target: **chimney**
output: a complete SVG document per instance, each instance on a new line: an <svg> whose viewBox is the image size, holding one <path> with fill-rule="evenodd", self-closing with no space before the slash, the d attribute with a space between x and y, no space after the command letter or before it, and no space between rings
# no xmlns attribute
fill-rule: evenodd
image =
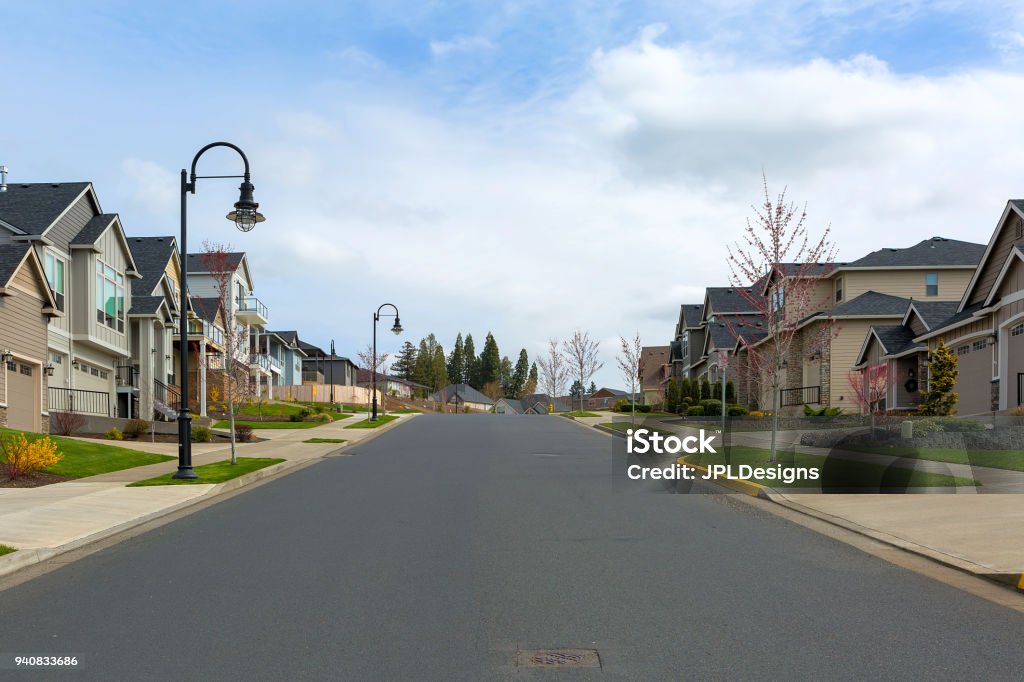
<svg viewBox="0 0 1024 682"><path fill-rule="evenodd" d="M8 168L4 165L0 165L0 192L7 192L7 186L6 177L8 172Z"/></svg>

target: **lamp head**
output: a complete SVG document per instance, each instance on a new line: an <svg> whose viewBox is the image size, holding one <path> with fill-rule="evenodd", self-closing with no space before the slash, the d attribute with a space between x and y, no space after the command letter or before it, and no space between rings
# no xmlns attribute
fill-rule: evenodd
<svg viewBox="0 0 1024 682"><path fill-rule="evenodd" d="M398 335L402 333L403 329L401 325L400 320L396 313L395 321L393 326L391 330L394 334Z"/></svg>
<svg viewBox="0 0 1024 682"><path fill-rule="evenodd" d="M262 222L266 219L258 210L259 204L254 201L253 194L254 188L247 175L240 187L240 198L234 205L234 210L226 215L227 219L233 221L238 229L244 232L251 231L257 223Z"/></svg>

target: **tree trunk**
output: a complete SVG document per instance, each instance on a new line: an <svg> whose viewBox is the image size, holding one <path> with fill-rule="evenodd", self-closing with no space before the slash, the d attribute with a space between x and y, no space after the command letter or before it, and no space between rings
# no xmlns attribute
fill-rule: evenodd
<svg viewBox="0 0 1024 682"><path fill-rule="evenodd" d="M236 464L236 443L235 420L234 395L233 386L235 378L233 372L233 361L229 359L226 362L228 377L227 387L228 399L229 425L230 435L231 455L230 460L232 465Z"/></svg>
<svg viewBox="0 0 1024 682"><path fill-rule="evenodd" d="M778 414L779 388L780 384L778 376L778 372L776 372L773 382L772 411L772 424L770 454L770 463L775 463L777 460L777 443L776 445L778 426Z"/></svg>

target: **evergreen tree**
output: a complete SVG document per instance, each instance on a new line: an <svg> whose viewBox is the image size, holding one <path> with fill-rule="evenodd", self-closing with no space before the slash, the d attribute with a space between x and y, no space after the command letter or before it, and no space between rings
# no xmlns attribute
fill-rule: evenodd
<svg viewBox="0 0 1024 682"><path fill-rule="evenodd" d="M665 402L666 410L671 413L679 413L679 383L676 377L673 376L669 381L665 391Z"/></svg>
<svg viewBox="0 0 1024 682"><path fill-rule="evenodd" d="M464 374L465 362L463 338L461 332L457 336L453 350L448 356L447 369L447 375L452 383L464 383Z"/></svg>
<svg viewBox="0 0 1024 682"><path fill-rule="evenodd" d="M692 393L691 382L688 377L683 377L679 383L680 405L682 408L685 398L689 398L692 402Z"/></svg>
<svg viewBox="0 0 1024 682"><path fill-rule="evenodd" d="M539 380L538 370L535 362L533 363L530 369L527 381L523 389L522 394L524 396L536 393Z"/></svg>
<svg viewBox="0 0 1024 682"><path fill-rule="evenodd" d="M726 381L726 399L727 403L731 404L735 404L735 389L733 381Z"/></svg>
<svg viewBox="0 0 1024 682"><path fill-rule="evenodd" d="M435 341L433 349L433 356L431 364L431 380L434 391L438 391L446 387L449 383L447 373L446 361L443 347Z"/></svg>
<svg viewBox="0 0 1024 682"><path fill-rule="evenodd" d="M501 361L501 378L500 382L504 396L514 396L516 392L514 384L514 370L510 359L505 355Z"/></svg>
<svg viewBox="0 0 1024 682"><path fill-rule="evenodd" d="M959 372L957 356L946 347L944 341L940 338L938 348L933 352L929 368L928 385L930 390L921 390L921 401L918 407L918 414L932 416L948 416L956 413L955 406L958 401L958 395L954 390Z"/></svg>
<svg viewBox="0 0 1024 682"><path fill-rule="evenodd" d="M431 363L432 361L431 353L427 343L427 339L423 338L420 342L414 365L413 374L413 381L428 387L433 387Z"/></svg>
<svg viewBox="0 0 1024 682"><path fill-rule="evenodd" d="M573 383L570 388L570 396L577 399L582 398L584 391L584 386L579 379L575 379Z"/></svg>
<svg viewBox="0 0 1024 682"><path fill-rule="evenodd" d="M497 345L493 335L489 332L486 338L484 348L480 356L477 371L477 378L481 386L493 382L500 382L501 378L501 356Z"/></svg>
<svg viewBox="0 0 1024 682"><path fill-rule="evenodd" d="M508 395L518 398L522 397L524 389L527 383L529 374L529 364L527 351L523 348L520 352L519 357L514 370L510 387L511 390Z"/></svg>
<svg viewBox="0 0 1024 682"><path fill-rule="evenodd" d="M475 388L479 388L482 385L479 381L478 368L479 362L475 352L474 342L471 334L467 334L465 338L463 368L462 376L463 382Z"/></svg>
<svg viewBox="0 0 1024 682"><path fill-rule="evenodd" d="M413 380L417 352L416 348L408 339L403 346L391 368L392 374L406 380Z"/></svg>
<svg viewBox="0 0 1024 682"><path fill-rule="evenodd" d="M711 385L707 378L703 378L700 383L700 388L699 399L703 400L715 397L711 393Z"/></svg>
<svg viewBox="0 0 1024 682"><path fill-rule="evenodd" d="M591 381L587 394L592 395L597 392L598 389L595 382Z"/></svg>

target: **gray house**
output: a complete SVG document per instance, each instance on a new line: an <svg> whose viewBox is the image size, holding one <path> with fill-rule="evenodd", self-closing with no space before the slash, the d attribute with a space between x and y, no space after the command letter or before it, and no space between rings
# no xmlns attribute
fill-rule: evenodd
<svg viewBox="0 0 1024 682"><path fill-rule="evenodd" d="M495 402L468 384L450 384L443 389L429 396L430 401L438 402L457 410L461 411L466 408L479 411L490 411L495 404Z"/></svg>
<svg viewBox="0 0 1024 682"><path fill-rule="evenodd" d="M140 277L118 215L103 213L91 182L11 184L0 195L0 224L10 241L31 244L42 267L57 308L63 315L51 319L47 332L46 364L53 367L48 388L48 409L69 410L104 416L119 416L115 380L118 367L127 364L130 356L128 313L132 292L132 282Z"/></svg>

